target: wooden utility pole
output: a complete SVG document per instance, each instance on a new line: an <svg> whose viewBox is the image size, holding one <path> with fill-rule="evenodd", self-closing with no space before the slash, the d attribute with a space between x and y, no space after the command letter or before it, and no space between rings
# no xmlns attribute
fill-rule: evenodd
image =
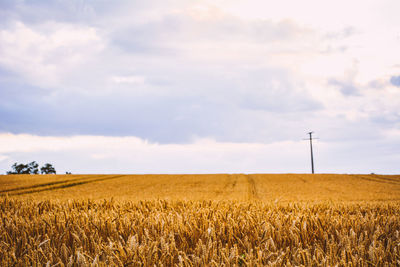
<svg viewBox="0 0 400 267"><path fill-rule="evenodd" d="M312 139L313 141L312 134L314 132L310 132L308 133L309 135L310 146L311 156L311 164L312 174L314 174L314 165L313 154Z"/></svg>
<svg viewBox="0 0 400 267"><path fill-rule="evenodd" d="M320 138L313 138L312 135L314 132L309 132L308 135L309 133L309 138L305 139L302 140L309 140L310 144L311 158L311 166L312 174L314 174L314 167L313 152L312 140L318 139Z"/></svg>

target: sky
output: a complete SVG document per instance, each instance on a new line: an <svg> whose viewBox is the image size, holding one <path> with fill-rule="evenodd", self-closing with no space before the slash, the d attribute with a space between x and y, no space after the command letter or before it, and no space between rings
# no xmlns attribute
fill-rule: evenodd
<svg viewBox="0 0 400 267"><path fill-rule="evenodd" d="M310 151L307 132L313 131L318 139L313 142L316 173L371 173L400 174L400 16L400 0L331 1L213 0L196 1L186 0L109 1L67 0L0 0L0 174L10 170L13 163L52 163L59 173L248 173L310 173Z"/></svg>

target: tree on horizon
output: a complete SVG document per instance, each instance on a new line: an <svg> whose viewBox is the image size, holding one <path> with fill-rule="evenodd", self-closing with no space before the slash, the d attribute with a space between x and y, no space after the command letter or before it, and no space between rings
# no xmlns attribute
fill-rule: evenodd
<svg viewBox="0 0 400 267"><path fill-rule="evenodd" d="M55 169L52 165L52 164L47 163L42 167L40 168L41 174L56 174L56 170Z"/></svg>

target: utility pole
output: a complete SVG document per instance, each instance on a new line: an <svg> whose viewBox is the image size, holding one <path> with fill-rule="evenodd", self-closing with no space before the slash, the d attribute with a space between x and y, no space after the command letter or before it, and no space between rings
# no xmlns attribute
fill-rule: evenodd
<svg viewBox="0 0 400 267"><path fill-rule="evenodd" d="M310 146L311 154L311 160L312 174L314 174L314 167L313 154L312 139L313 141L312 137L312 133L314 132L310 132L308 133L309 135Z"/></svg>
<svg viewBox="0 0 400 267"><path fill-rule="evenodd" d="M309 132L308 135L309 133L309 138L307 139L303 139L305 140L309 140L310 144L311 158L311 166L312 174L314 174L314 167L313 152L312 140L317 139L319 138L312 138L312 136L313 132Z"/></svg>

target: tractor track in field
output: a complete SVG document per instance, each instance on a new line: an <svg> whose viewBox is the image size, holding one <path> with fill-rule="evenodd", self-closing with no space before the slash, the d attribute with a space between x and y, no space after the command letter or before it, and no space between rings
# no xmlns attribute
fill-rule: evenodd
<svg viewBox="0 0 400 267"><path fill-rule="evenodd" d="M384 183L388 184L399 185L400 187L400 180L392 179L386 177L376 176L368 176L358 175L354 175L354 177L365 180L378 183Z"/></svg>
<svg viewBox="0 0 400 267"><path fill-rule="evenodd" d="M387 181L399 182L400 184L400 177L398 176L394 176L394 178L384 177L386 176L374 175L370 175L373 177L378 179L389 180Z"/></svg>
<svg viewBox="0 0 400 267"><path fill-rule="evenodd" d="M221 190L217 190L216 193L217 197L218 196L224 193L227 193L227 191L233 191L237 183L238 177L238 175L234 174L232 175L228 175L226 178L227 180Z"/></svg>
<svg viewBox="0 0 400 267"><path fill-rule="evenodd" d="M245 175L246 178L248 183L248 199L259 199L259 196L256 185L254 178L253 179L252 175Z"/></svg>
<svg viewBox="0 0 400 267"><path fill-rule="evenodd" d="M35 185L18 187L9 189L3 190L0 191L0 196L2 193L6 193L16 191L21 191L29 189L33 189L41 187L45 187L59 184L63 184L76 181L80 181L90 179L102 177L107 176L105 175L100 175L102 176L92 177L81 177L73 179L64 180L51 182L38 184Z"/></svg>
<svg viewBox="0 0 400 267"><path fill-rule="evenodd" d="M234 179L231 185L231 186L233 190L236 186L238 179L238 175L234 175Z"/></svg>
<svg viewBox="0 0 400 267"><path fill-rule="evenodd" d="M6 196L4 195L13 196L22 195L36 193L45 191L49 191L66 188L82 185L96 182L114 179L119 178L124 176L125 175L110 176L106 175L102 175L103 178L95 177L86 177L68 180L66 181L60 181L49 183L41 184L29 187L25 187L15 188L15 190L7 190L7 192L4 192L0 194L0 196ZM24 190L21 192L14 192L18 190ZM76 181L71 183L70 184L71 181ZM45 187L43 188L38 188L40 187ZM45 186L50 186L51 187L47 187ZM7 193L10 192L12 193Z"/></svg>
<svg viewBox="0 0 400 267"><path fill-rule="evenodd" d="M296 177L304 183L308 183L308 181L307 180L303 178L299 175L300 176Z"/></svg>
<svg viewBox="0 0 400 267"><path fill-rule="evenodd" d="M237 183L238 179L238 175L234 175L236 174L232 175L231 174L231 178L232 178L234 179L230 179L229 184L228 182L225 186L225 189L229 189L233 190L235 187Z"/></svg>

